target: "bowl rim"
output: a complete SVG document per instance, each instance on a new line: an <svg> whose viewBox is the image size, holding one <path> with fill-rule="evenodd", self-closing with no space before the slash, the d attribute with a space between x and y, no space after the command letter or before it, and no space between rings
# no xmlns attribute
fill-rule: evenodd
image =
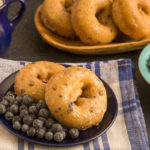
<svg viewBox="0 0 150 150"><path fill-rule="evenodd" d="M145 47L144 48L140 54L138 61L138 65L140 72L142 76L149 85L150 83L150 70L148 70L148 66L147 68L146 64L148 60L149 58L150 60L150 44L149 44Z"/></svg>

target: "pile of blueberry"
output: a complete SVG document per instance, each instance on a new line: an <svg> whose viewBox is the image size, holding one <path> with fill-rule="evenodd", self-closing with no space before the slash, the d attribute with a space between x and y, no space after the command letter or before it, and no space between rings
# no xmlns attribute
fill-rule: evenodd
<svg viewBox="0 0 150 150"><path fill-rule="evenodd" d="M4 114L5 119L8 121L12 121L12 125L15 130L23 130L21 131L25 133L30 137L36 137L40 139L44 138L49 141L53 140L57 142L60 142L64 140L67 136L71 138L76 138L80 135L78 129L72 128L73 129L68 129L56 121L51 115L46 105L44 100L41 100L37 103L35 103L32 97L28 95L22 96L24 97L18 96L16 96L13 92L9 91L2 99L0 103L0 115Z"/></svg>

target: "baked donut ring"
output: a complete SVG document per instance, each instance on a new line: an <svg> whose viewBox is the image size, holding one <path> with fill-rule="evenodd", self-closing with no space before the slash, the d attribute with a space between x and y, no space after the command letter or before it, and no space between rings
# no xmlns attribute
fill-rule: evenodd
<svg viewBox="0 0 150 150"><path fill-rule="evenodd" d="M144 38L149 36L150 34L150 0L114 0L112 7L112 12L114 20L117 25L122 32L127 35L136 40Z"/></svg>
<svg viewBox="0 0 150 150"><path fill-rule="evenodd" d="M65 8L65 1L66 3L66 7L68 7L70 6L70 4L69 0L44 0L43 5L42 3L41 14L41 19L43 23L47 28L61 36L73 38L75 37L75 34L71 23L70 16L69 11L68 13L67 8Z"/></svg>
<svg viewBox="0 0 150 150"><path fill-rule="evenodd" d="M33 97L36 101L43 99L45 99L45 86L51 76L60 71L66 69L63 66L58 64L46 61L40 61L32 64L29 64L23 67L17 74L15 79L14 88L16 95L24 96L25 95L29 95Z"/></svg>
<svg viewBox="0 0 150 150"><path fill-rule="evenodd" d="M83 42L86 44L92 45L97 44L103 44L111 42L116 36L117 34L117 30L115 25L112 20L111 15L111 2L108 0L76 0L73 5L72 8L71 19L73 27L77 35L81 40ZM104 24L102 20L104 20L105 19L100 19L102 16L107 18L107 24ZM99 21L97 17L96 18L97 14L100 15L99 19ZM102 15L99 14L102 12Z"/></svg>
<svg viewBox="0 0 150 150"><path fill-rule="evenodd" d="M105 88L103 84L99 78L92 72L89 70L85 68L79 67L69 67L64 70L57 73L49 80L47 85L46 86L45 98L47 106L52 114L58 121L66 126L66 127L71 128L77 128L83 130L88 128L94 125L98 125L98 124L102 119L106 111L107 105L107 98Z"/></svg>

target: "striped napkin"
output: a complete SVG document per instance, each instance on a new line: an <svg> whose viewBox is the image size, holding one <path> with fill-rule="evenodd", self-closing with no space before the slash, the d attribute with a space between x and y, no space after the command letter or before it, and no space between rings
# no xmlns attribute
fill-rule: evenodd
<svg viewBox="0 0 150 150"><path fill-rule="evenodd" d="M48 147L40 145L30 143L18 138L10 133L0 124L0 150L60 150L58 149L67 150L124 150L149 150L149 144L142 110L137 92L134 83L132 68L132 63L130 59L121 59L117 60L98 62L80 63L74 64L76 63L66 63L72 65L76 65L86 67L93 71L97 76L101 76L101 78L107 82L113 90L116 96L118 101L119 109L118 115L114 123L108 131L101 136L88 143L80 145L69 147L55 148L57 147ZM29 62L0 59L0 82L9 75L20 68L25 65Z"/></svg>

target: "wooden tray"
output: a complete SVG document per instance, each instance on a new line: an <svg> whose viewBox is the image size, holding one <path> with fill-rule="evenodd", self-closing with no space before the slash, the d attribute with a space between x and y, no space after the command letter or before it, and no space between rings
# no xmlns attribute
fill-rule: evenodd
<svg viewBox="0 0 150 150"><path fill-rule="evenodd" d="M41 7L40 5L36 11L34 18L35 25L41 36L46 42L55 47L61 50L67 51L73 53L80 54L95 55L99 54L97 55L111 54L120 53L137 50L141 50L146 44L150 43L150 38L137 41L133 40L128 37L124 35L120 34L118 36L112 43L103 45L99 45L89 46L82 43L77 39L78 40L72 40L65 38L59 36L47 29L42 23L40 19L40 11Z"/></svg>

